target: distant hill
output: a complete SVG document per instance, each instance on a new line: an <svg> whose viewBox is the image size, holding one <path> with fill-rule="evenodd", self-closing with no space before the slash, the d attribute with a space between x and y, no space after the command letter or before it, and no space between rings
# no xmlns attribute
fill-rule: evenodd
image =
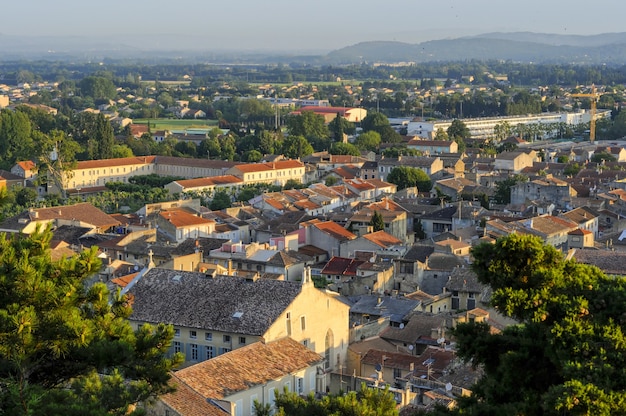
<svg viewBox="0 0 626 416"><path fill-rule="evenodd" d="M364 42L342 48L326 54L308 54L297 51L271 51L218 49L212 44L199 42L185 35L147 35L130 37L112 36L105 38L95 38L87 36L45 37L22 37L0 34L0 55L4 61L26 59L71 60L75 59L95 61L105 59L167 60L171 59L200 62L264 64L269 63L291 63L307 65L414 62L418 63L469 60L510 60L519 62L595 64L602 63L613 65L626 65L626 33L611 33L586 36L520 32L506 33L488 33L475 36L450 39L434 40L415 44L399 42L381 41Z"/></svg>
<svg viewBox="0 0 626 416"><path fill-rule="evenodd" d="M334 51L324 56L328 63L342 64L364 62L414 62L419 63L436 61L481 60L510 60L524 62L551 63L569 63L590 64L595 63L626 64L626 33L618 33L588 36L544 34L525 32L515 33L492 33L469 37L431 41L415 44L396 42L364 42Z"/></svg>

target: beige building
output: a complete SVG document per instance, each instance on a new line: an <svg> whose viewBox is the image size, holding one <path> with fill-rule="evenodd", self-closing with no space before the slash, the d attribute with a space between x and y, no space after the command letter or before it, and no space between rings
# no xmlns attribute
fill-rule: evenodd
<svg viewBox="0 0 626 416"><path fill-rule="evenodd" d="M239 178L243 181L243 185L247 185L261 183L268 183L283 186L288 180L294 180L301 183L305 183L305 165L298 160L283 160L274 162L262 163L243 164L232 167L225 172L226 175L232 175Z"/></svg>
<svg viewBox="0 0 626 416"><path fill-rule="evenodd" d="M130 284L128 291L134 298L131 322L136 328L144 323L154 324L162 322L174 325L175 333L172 351L183 352L188 363L200 362L246 346L259 341L269 342L289 337L324 357L323 371L335 371L344 365L349 339L349 306L337 296L314 287L309 271L305 272L300 282L225 276L210 278L206 274L153 268Z"/></svg>
<svg viewBox="0 0 626 416"><path fill-rule="evenodd" d="M255 416L254 402L273 406L276 392L290 391L305 396L311 393L324 392L325 377L317 371L318 365L323 365L323 357L288 337L267 343L256 342L218 357L199 363L176 372L174 376L174 385L183 387L175 392L162 397L157 405L151 409L149 414L155 416L185 416L194 414L213 415L214 409L204 409L207 402L226 410L224 414L245 416ZM190 413L188 407L189 398L187 388L201 398L203 402L197 412Z"/></svg>

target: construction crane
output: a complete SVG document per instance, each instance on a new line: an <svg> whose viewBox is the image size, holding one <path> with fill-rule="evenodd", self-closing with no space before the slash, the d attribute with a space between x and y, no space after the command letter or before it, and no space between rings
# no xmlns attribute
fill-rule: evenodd
<svg viewBox="0 0 626 416"><path fill-rule="evenodd" d="M596 116L596 104L601 94L596 92L595 85L592 84L590 93L579 93L570 95L573 97L586 98L590 98L590 130L589 137L591 143L594 143L595 138Z"/></svg>

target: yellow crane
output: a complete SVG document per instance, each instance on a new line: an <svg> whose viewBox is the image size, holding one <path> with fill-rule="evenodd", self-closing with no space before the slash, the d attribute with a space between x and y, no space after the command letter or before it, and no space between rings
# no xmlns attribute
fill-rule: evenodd
<svg viewBox="0 0 626 416"><path fill-rule="evenodd" d="M573 97L586 98L590 98L590 142L593 143L595 139L596 115L596 104L601 94L596 92L595 85L592 84L591 91L590 93L578 93L570 95Z"/></svg>

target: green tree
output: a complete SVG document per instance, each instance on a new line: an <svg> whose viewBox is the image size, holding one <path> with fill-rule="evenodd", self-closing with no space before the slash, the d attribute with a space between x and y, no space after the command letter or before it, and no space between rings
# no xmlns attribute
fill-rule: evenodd
<svg viewBox="0 0 626 416"><path fill-rule="evenodd" d="M527 181L528 179L525 175L517 174L502 181L496 182L496 190L494 194L494 201L499 204L507 204L511 202L511 188L518 183Z"/></svg>
<svg viewBox="0 0 626 416"><path fill-rule="evenodd" d="M333 155L345 155L360 156L360 152L358 148L354 145L350 143L334 142L328 152Z"/></svg>
<svg viewBox="0 0 626 416"><path fill-rule="evenodd" d="M218 190L220 191L216 191L208 207L212 210L221 210L232 206L231 199L227 192L223 190Z"/></svg>
<svg viewBox="0 0 626 416"><path fill-rule="evenodd" d="M498 334L492 333L486 323L460 323L454 331L459 357L484 370L484 376L472 387L473 395L459 400L458 414L469 415L617 415L626 413L626 374L622 370L626 357L623 316L626 312L626 281L606 276L598 268L564 259L562 253L535 236L512 234L492 244L482 244L471 250L474 260L472 267L480 282L492 288L491 305L505 315L515 319L519 323L508 327Z"/></svg>
<svg viewBox="0 0 626 416"><path fill-rule="evenodd" d="M381 141L381 137L379 133L375 131L369 131L362 133L356 137L353 144L360 150L365 151L377 151L380 145Z"/></svg>
<svg viewBox="0 0 626 416"><path fill-rule="evenodd" d="M8 170L18 161L25 160L29 160L33 155L35 148L32 136L32 125L26 113L19 111L16 112L6 109L0 110L0 168Z"/></svg>
<svg viewBox="0 0 626 416"><path fill-rule="evenodd" d="M464 152L466 146L464 140L471 137L469 129L464 122L458 119L454 119L447 130L447 134L450 139L454 141L458 144L458 150L460 153Z"/></svg>
<svg viewBox="0 0 626 416"><path fill-rule="evenodd" d="M380 231L384 231L385 225L384 220L381 214L377 211L375 211L370 221L369 225L372 226L374 232Z"/></svg>
<svg viewBox="0 0 626 416"><path fill-rule="evenodd" d="M315 151L314 150L310 143L302 136L294 136L288 135L284 140L282 144L282 154L286 157L292 159L302 158L311 154Z"/></svg>
<svg viewBox="0 0 626 416"><path fill-rule="evenodd" d="M145 403L157 395L168 391L169 371L182 362L181 354L166 358L174 333L172 326L160 324L156 326L145 325L134 332L128 320L131 310L126 298L118 294L111 298L104 283L87 286L87 279L98 272L100 265L95 246L68 260L51 261L49 247L52 234L49 228L45 230L39 229L29 236L0 236L0 329L0 385L0 413L14 415L127 415L131 405Z"/></svg>
<svg viewBox="0 0 626 416"><path fill-rule="evenodd" d="M401 141L401 136L392 128L388 119L384 114L377 112L371 112L362 121L361 128L362 126L364 132L374 131L379 133L381 137L381 141L384 143L397 143Z"/></svg>
<svg viewBox="0 0 626 416"><path fill-rule="evenodd" d="M351 391L344 394L324 396L321 400L316 399L313 394L303 397L294 392L290 392L286 389L282 392L276 392L275 405L277 410L276 414L293 416L302 415L363 416L397 416L396 402L393 395L388 388L384 389L370 388L363 384L358 392ZM263 407L259 406L258 416L265 415Z"/></svg>
<svg viewBox="0 0 626 416"><path fill-rule="evenodd" d="M94 100L107 99L113 99L116 95L116 88L112 81L106 77L96 76L88 76L81 80L78 85L83 96L87 96L93 98Z"/></svg>
<svg viewBox="0 0 626 416"><path fill-rule="evenodd" d="M394 168L393 168L387 177L387 181L396 185L397 185L399 190L411 187L416 187L421 192L429 192L432 188L432 182L430 178L423 170L416 168L404 166L399 166Z"/></svg>
<svg viewBox="0 0 626 416"><path fill-rule="evenodd" d="M287 117L287 129L290 136L301 136L309 140L314 138L321 139L326 139L330 137L329 130L325 124L324 117L311 111L304 111L300 114Z"/></svg>
<svg viewBox="0 0 626 416"><path fill-rule="evenodd" d="M437 129L434 139L440 141L449 141L450 139L448 135L444 129L440 127L440 128Z"/></svg>
<svg viewBox="0 0 626 416"><path fill-rule="evenodd" d="M595 163L612 162L616 160L615 156L614 156L606 151L600 151L602 152L595 153L591 156L590 160Z"/></svg>

